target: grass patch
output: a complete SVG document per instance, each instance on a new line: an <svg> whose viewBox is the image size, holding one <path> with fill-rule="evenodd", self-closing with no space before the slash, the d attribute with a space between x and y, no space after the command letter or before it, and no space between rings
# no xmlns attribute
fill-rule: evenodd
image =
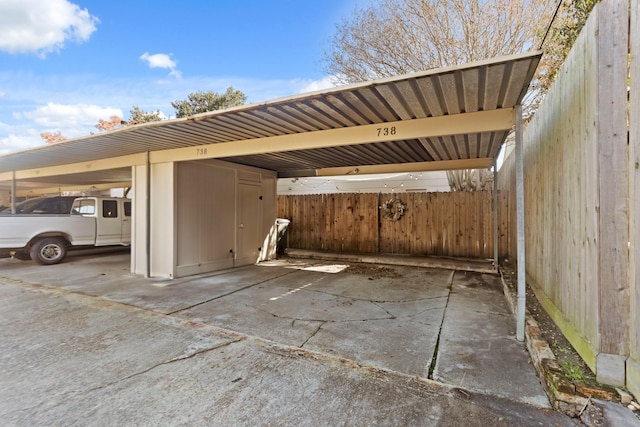
<svg viewBox="0 0 640 427"><path fill-rule="evenodd" d="M584 374L583 369L580 364L574 361L568 360L560 360L558 363L563 370L565 374L568 379L574 382L584 382L586 379Z"/></svg>

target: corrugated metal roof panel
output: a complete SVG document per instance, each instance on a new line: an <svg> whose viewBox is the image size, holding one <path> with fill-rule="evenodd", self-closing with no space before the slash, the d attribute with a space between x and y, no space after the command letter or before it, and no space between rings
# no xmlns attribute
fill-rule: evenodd
<svg viewBox="0 0 640 427"><path fill-rule="evenodd" d="M214 112L201 114L193 117L140 125L107 133L102 133L0 156L0 173L89 161L138 153L283 135L297 134L355 126L514 107L521 102L541 56L539 51L454 67L429 71L342 87ZM340 147L296 151L295 144L285 153L267 153L226 158L226 160L274 170L312 169L348 165L369 165L495 157L508 132L503 131L463 136L452 129L448 134L433 138L365 144L349 147Z"/></svg>

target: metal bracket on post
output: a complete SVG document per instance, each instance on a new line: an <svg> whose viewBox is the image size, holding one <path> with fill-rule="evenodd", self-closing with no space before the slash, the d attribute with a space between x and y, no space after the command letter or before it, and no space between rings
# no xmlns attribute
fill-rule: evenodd
<svg viewBox="0 0 640 427"><path fill-rule="evenodd" d="M516 142L515 146L516 174L516 198L517 220L517 311L516 338L520 341L524 341L525 331L526 287L526 269L525 246L524 196L524 158L523 135L523 124L522 105L516 107Z"/></svg>

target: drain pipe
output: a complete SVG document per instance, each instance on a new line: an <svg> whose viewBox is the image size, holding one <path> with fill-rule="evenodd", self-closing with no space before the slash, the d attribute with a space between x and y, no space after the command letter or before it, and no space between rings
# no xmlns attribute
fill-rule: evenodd
<svg viewBox="0 0 640 427"><path fill-rule="evenodd" d="M516 337L518 341L524 341L525 325L526 291L526 269L525 246L524 196L524 158L523 135L523 128L522 105L516 106L516 143L515 147L516 173L516 198L517 220L517 314Z"/></svg>

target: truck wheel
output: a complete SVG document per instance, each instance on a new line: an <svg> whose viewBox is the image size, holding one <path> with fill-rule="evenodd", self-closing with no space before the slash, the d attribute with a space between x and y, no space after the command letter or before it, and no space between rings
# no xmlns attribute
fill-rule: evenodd
<svg viewBox="0 0 640 427"><path fill-rule="evenodd" d="M38 263L44 265L49 265L59 263L66 257L67 251L67 245L65 240L57 237L48 237L37 241L31 248L30 253L32 259Z"/></svg>

